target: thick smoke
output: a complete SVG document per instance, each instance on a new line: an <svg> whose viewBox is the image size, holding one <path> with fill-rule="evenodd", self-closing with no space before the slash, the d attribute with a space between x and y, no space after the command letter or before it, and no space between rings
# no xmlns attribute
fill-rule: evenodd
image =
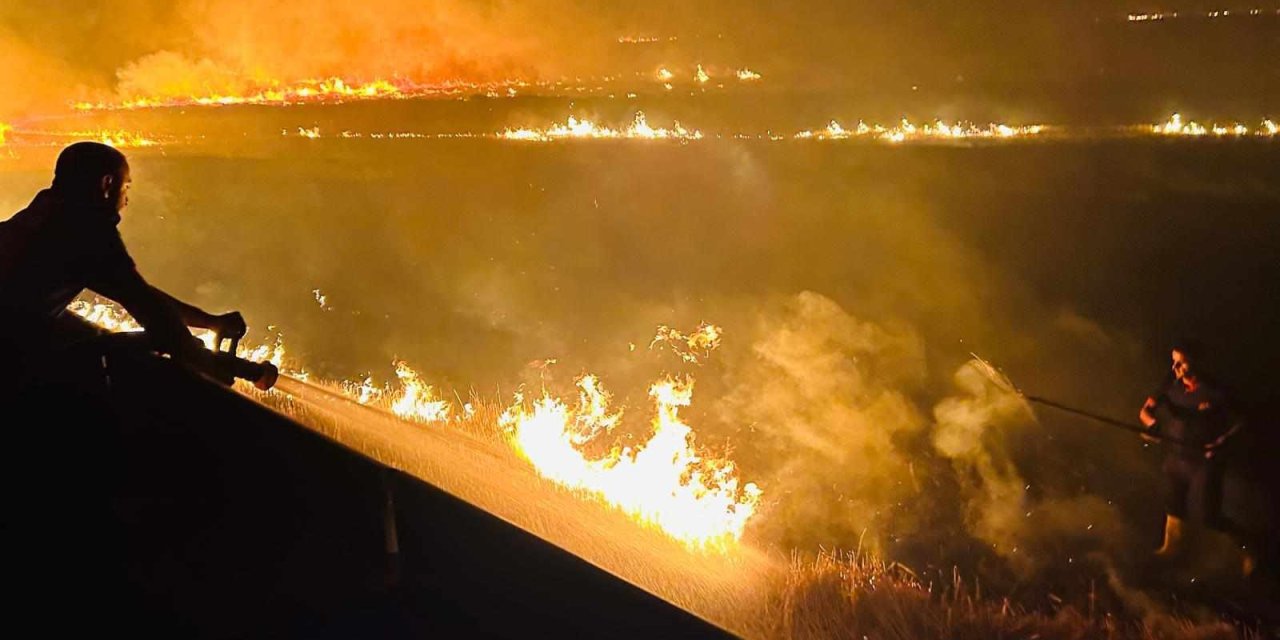
<svg viewBox="0 0 1280 640"><path fill-rule="evenodd" d="M1016 431L1037 428L1030 406L1021 396L992 379L975 360L962 366L954 375L955 394L940 401L933 409L935 420L932 442L938 453L951 461L956 472L965 506L965 526L976 538L991 544L995 552L1009 560L1019 571L1030 571L1050 560L1051 546L1058 541L1081 538L1118 543L1124 540L1118 512L1095 496L1036 499L1029 495L1030 488L1008 449Z"/></svg>
<svg viewBox="0 0 1280 640"><path fill-rule="evenodd" d="M73 101L115 100L142 97L182 97L240 93L283 83L341 77L353 82L381 79L426 83L520 79L534 80L564 71L581 59L591 59L596 40L581 37L567 25L594 32L596 18L564 2L472 3L459 0L373 0L358 3L330 0L307 2L240 0L221 1L187 0L169 4L150 0L126 0L111 2L79 2L61 9L42 3L14 4L0 8L0 77L6 89L0 100L0 116L14 118L61 112Z"/></svg>
<svg viewBox="0 0 1280 640"><path fill-rule="evenodd" d="M414 82L475 81L537 76L544 57L535 54L547 46L540 41L539 26L547 21L531 11L504 4L486 6L452 0L421 2L390 0L356 3L334 0L304 3L277 1L238 0L229 2L187 2L182 12L184 26L193 37L180 48L160 50L142 57L119 70L120 90L124 96L179 96L237 92L275 80L286 82L333 77L362 80L403 78Z"/></svg>
<svg viewBox="0 0 1280 640"><path fill-rule="evenodd" d="M719 405L719 418L729 424L749 425L739 452L747 469L769 489L770 505L755 533L769 543L803 548L859 546L895 557L923 546L956 551L975 547L1000 558L1017 574L1028 575L1077 555L1081 562L1100 551L1106 555L1132 542L1120 513L1103 498L1078 490L1074 478L1054 473L1066 451L1041 451L1026 444L1044 435L1031 406L1003 381L996 381L976 361L962 364L944 384L931 383L925 341L913 327L859 320L830 298L806 291L762 314L746 351L728 357L726 378L729 390ZM1089 324L1084 318L1068 316L1071 327Z"/></svg>
<svg viewBox="0 0 1280 640"><path fill-rule="evenodd" d="M15 37L0 26L0 79L0 85L5 88L0 94L0 121L64 107L66 102L76 94L86 90L75 72L63 62L30 44Z"/></svg>
<svg viewBox="0 0 1280 640"><path fill-rule="evenodd" d="M834 544L852 532L871 530L870 547L887 531L902 502L912 500L921 488L913 475L912 458L899 442L919 432L927 424L907 394L924 382L924 346L918 335L906 328L885 328L855 318L830 299L808 291L789 301L781 311L763 318L749 355L731 366L732 391L726 396L720 412L727 422L753 425L753 452L769 470L771 493L778 501L780 512L767 515L766 526L779 528L775 534L784 540L805 538Z"/></svg>

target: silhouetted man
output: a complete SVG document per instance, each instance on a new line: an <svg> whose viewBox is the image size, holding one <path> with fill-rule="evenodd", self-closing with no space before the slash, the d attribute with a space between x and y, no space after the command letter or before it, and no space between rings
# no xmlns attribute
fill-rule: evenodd
<svg viewBox="0 0 1280 640"><path fill-rule="evenodd" d="M122 304L144 327L147 346L202 367L213 356L189 333L188 325L230 334L242 334L246 325L238 312L215 316L173 298L148 284L136 268L116 227L129 200L130 170L124 155L109 146L82 141L65 148L58 157L52 186L38 193L28 207L0 224L0 393L8 396L0 405L0 423L5 429L6 462L0 468L4 512L0 519L6 593L21 593L10 610L19 616L73 602L78 615L103 622L104 627L132 628L149 618L130 586L125 520L116 502L126 484L130 450L123 446L130 436L92 383L95 370L76 364L82 354L67 352L66 320L66 305L87 288Z"/></svg>
<svg viewBox="0 0 1280 640"><path fill-rule="evenodd" d="M238 311L217 316L180 301L148 284L139 273L116 228L129 201L130 169L124 154L111 147L93 142L78 142L67 147L59 154L51 187L38 193L28 207L0 225L0 352L0 365L10 375L19 375L53 347L56 321L66 312L66 306L86 288L121 304L145 329L153 347L178 359L205 357L201 343L190 334L188 327L205 328L227 334L244 334L245 323Z"/></svg>
<svg viewBox="0 0 1280 640"><path fill-rule="evenodd" d="M1183 342L1171 349L1172 380L1144 403L1139 416L1142 423L1158 437L1166 437L1179 443L1169 445L1163 467L1168 480L1169 488L1163 544L1155 554L1165 557L1178 553L1182 544L1184 525L1190 519L1215 529L1234 534L1221 513L1224 466L1218 454L1223 446L1240 431L1243 423L1226 392L1202 371L1200 348L1193 343Z"/></svg>

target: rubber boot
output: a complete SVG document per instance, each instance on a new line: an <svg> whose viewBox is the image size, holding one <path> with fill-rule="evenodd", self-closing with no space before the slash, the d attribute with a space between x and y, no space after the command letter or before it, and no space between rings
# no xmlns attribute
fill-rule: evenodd
<svg viewBox="0 0 1280 640"><path fill-rule="evenodd" d="M1183 530L1183 520L1172 515L1167 515L1165 524L1163 544L1160 548L1155 551L1154 555L1161 558L1168 558L1177 555L1182 546Z"/></svg>

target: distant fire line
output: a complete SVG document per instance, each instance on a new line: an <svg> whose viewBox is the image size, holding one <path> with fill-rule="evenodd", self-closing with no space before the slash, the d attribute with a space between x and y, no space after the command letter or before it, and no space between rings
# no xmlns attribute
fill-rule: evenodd
<svg viewBox="0 0 1280 640"><path fill-rule="evenodd" d="M670 127L652 126L644 112L636 111L628 124L621 126L607 125L587 117L569 116L565 121L542 127L511 127L495 132L444 132L432 133L407 130L369 131L325 131L316 125L281 129L280 136L288 138L369 140L373 141L473 139L518 142L544 142L604 140L693 142L714 139L781 141L860 141L893 144L967 142L991 143L1047 137L1054 140L1116 138L1152 136L1165 137L1280 140L1280 126L1275 119L1265 119L1253 127L1237 121L1220 122L1208 119L1204 124L1175 113L1164 123L1113 127L1018 125L995 123L980 125L969 122L936 120L919 124L905 119L894 125L870 124L861 120L850 128L833 119L825 127L787 134L770 131L762 133L704 133L701 129L689 128L676 121ZM18 148L62 146L73 140L92 140L120 148L139 148L194 144L216 143L219 138L200 135L179 137L116 129L58 131L45 129L31 129L0 122L0 144L10 156Z"/></svg>

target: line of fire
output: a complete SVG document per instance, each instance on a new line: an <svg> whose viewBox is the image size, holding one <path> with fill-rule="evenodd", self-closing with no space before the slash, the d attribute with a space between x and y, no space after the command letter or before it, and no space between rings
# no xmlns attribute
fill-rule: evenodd
<svg viewBox="0 0 1280 640"><path fill-rule="evenodd" d="M765 640L981 638L1244 639L1280 637L1280 446L1280 296L1280 7L1174 0L1161 4L972 2L622 3L417 1L91 0L64 6L17 0L0 14L0 414L6 433L4 537L8 626L50 636L110 632L165 638L734 637Z"/></svg>

